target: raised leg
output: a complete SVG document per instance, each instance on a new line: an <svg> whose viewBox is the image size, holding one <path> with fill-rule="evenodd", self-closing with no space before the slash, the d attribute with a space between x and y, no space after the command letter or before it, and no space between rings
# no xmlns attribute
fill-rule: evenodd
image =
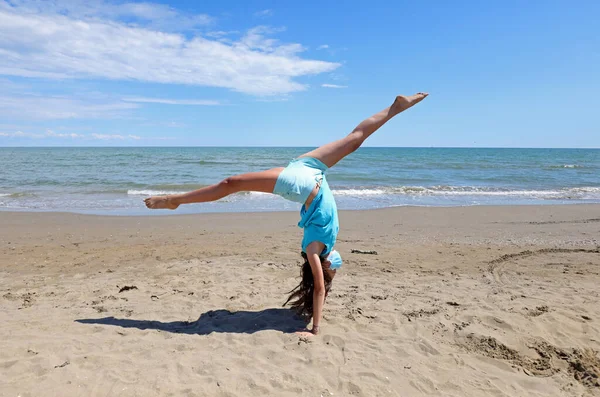
<svg viewBox="0 0 600 397"><path fill-rule="evenodd" d="M253 191L271 193L273 192L277 179L283 168L281 167L259 172L249 173L228 177L219 183L190 192L182 194L163 196L153 196L144 200L147 207L153 209L176 209L180 204L198 203L202 202L215 201L233 193L244 191Z"/></svg>
<svg viewBox="0 0 600 397"><path fill-rule="evenodd" d="M322 146L299 157L315 157L329 167L333 166L346 156L359 148L367 138L393 117L405 110L413 106L429 95L425 93L420 93L410 96L398 96L391 106L363 121L346 137Z"/></svg>

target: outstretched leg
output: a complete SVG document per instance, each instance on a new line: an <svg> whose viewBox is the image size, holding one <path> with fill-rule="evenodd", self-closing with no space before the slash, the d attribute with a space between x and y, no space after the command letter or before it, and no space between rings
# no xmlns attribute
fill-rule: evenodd
<svg viewBox="0 0 600 397"><path fill-rule="evenodd" d="M333 166L346 156L359 148L367 138L393 117L405 110L413 106L429 95L425 93L420 93L410 96L398 96L391 106L363 121L345 138L329 143L318 148L299 157L311 157L316 158L329 167Z"/></svg>
<svg viewBox="0 0 600 397"><path fill-rule="evenodd" d="M249 173L228 177L219 183L193 191L188 193L172 195L151 197L144 200L147 207L153 209L176 209L180 204L198 203L202 202L215 201L233 193L244 191L253 191L271 193L273 192L277 179L283 168L281 167L259 172Z"/></svg>

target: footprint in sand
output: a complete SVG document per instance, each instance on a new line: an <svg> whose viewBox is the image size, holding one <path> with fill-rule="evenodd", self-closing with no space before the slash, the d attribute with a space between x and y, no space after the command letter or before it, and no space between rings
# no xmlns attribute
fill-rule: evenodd
<svg viewBox="0 0 600 397"><path fill-rule="evenodd" d="M331 335L324 335L323 340L327 345L331 345L340 348L340 349L345 348L345 342L343 338L337 336Z"/></svg>

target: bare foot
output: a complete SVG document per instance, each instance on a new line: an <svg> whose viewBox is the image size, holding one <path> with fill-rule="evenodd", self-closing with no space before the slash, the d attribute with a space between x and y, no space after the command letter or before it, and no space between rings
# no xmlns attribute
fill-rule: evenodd
<svg viewBox="0 0 600 397"><path fill-rule="evenodd" d="M390 113L395 115L413 106L421 101L429 95L426 93L418 93L411 96L397 96L393 104L390 109Z"/></svg>
<svg viewBox="0 0 600 397"><path fill-rule="evenodd" d="M147 208L154 209L167 209L174 210L180 205L173 203L170 196L154 196L149 198L144 199L145 205L146 203Z"/></svg>

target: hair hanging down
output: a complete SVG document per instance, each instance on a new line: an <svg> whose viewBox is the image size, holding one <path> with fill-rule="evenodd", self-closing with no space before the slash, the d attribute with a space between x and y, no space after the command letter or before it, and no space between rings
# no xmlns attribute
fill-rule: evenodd
<svg viewBox="0 0 600 397"><path fill-rule="evenodd" d="M290 305L300 316L307 317L309 321L313 314L313 304L314 280L312 270L309 262L306 253L302 252L301 254L304 259L304 263L301 268L301 281L290 293L290 295L283 306L287 305L290 301ZM323 268L323 272L325 288L325 296L326 298L332 284L332 278L327 269ZM325 262L326 258L322 256L321 261L322 265Z"/></svg>

